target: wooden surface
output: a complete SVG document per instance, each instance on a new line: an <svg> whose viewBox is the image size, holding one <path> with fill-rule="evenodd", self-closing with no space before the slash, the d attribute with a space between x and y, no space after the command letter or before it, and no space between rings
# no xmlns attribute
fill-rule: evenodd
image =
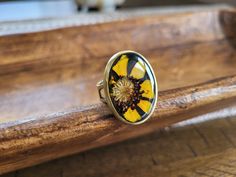
<svg viewBox="0 0 236 177"><path fill-rule="evenodd" d="M172 90L160 93L158 105L154 112L151 120L144 124L137 126L128 125L115 119L107 107L102 103L95 105L86 107L83 109L77 109L73 111L54 114L50 116L43 116L37 119L32 119L21 122L5 124L2 124L0 132L1 143L0 154L0 170L2 173L39 163L67 155L120 141L148 133L158 128L164 127L179 121L186 119L225 107L235 103L236 95L236 77L229 77L197 86Z"/></svg>
<svg viewBox="0 0 236 177"><path fill-rule="evenodd" d="M175 125L167 129L157 130L154 133L131 140L105 147L92 150L79 154L56 160L39 165L3 175L0 177L87 177L102 176L100 177L113 176L118 177L122 176L127 177L137 177L141 176L150 177L178 177L182 176L189 177L232 177L236 175L236 137L236 117L231 115L236 115L235 107L219 111L194 119L196 121L204 118L205 121L200 123L191 123L190 125L180 126ZM230 114L231 111L235 114Z"/></svg>
<svg viewBox="0 0 236 177"><path fill-rule="evenodd" d="M236 100L236 86L235 33L235 11L210 11L198 13L189 13L178 15L145 17L136 19L89 26L69 28L46 32L31 34L8 36L0 38L0 56L1 60L0 67L0 110L1 114L0 135L0 173L7 172L92 148L120 141L148 133L176 122L232 105ZM103 70L108 58L114 53L124 49L136 50L147 57L155 70L161 91L158 106L150 122L140 126L131 127L115 120L105 105L99 103L95 83L102 78ZM195 85L204 81L206 84ZM172 88L183 87L178 89ZM215 80L211 79L222 78Z"/></svg>

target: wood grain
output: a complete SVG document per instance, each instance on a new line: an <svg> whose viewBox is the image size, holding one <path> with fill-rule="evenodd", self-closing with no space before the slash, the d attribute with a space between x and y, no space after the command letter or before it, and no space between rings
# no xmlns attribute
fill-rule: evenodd
<svg viewBox="0 0 236 177"><path fill-rule="evenodd" d="M156 17L155 16L138 19L95 25L62 29L53 31L30 34L0 37L0 72L2 72L0 79L0 109L1 115L0 122L8 122L31 116L36 116L69 110L77 107L90 105L99 103L96 87L93 86L102 78L103 71L107 61L114 53L120 50L129 49L135 50L147 57L155 70L159 85L159 89L163 90L187 86L196 84L217 78L235 74L236 60L235 61L236 54L234 44L234 23L235 12L230 12L211 11L209 12L193 13ZM81 95L86 95L86 97L81 97ZM94 35L89 36L90 33Z"/></svg>
<svg viewBox="0 0 236 177"><path fill-rule="evenodd" d="M69 112L58 113L48 116L44 116L36 119L32 118L12 123L6 123L1 125L0 134L1 141L0 148L0 171L2 173L39 163L45 161L93 148L105 145L141 135L150 132L154 130L194 116L203 114L230 105L236 101L236 76L234 76L207 83L197 86L161 92L159 98L158 105L152 117L151 121L139 126L130 126L116 120L108 109L106 105L102 104L90 106Z"/></svg>
<svg viewBox="0 0 236 177"><path fill-rule="evenodd" d="M6 36L0 38L0 110L1 114L0 135L0 174L68 155L142 135L153 131L159 128L231 105L236 102L236 73L235 28L235 11L209 11L198 13L188 13L179 15L143 17L131 20L120 21L96 25L69 28L45 32L29 34ZM137 50L149 59L156 73L161 90L158 105L151 120L143 125L131 127L116 120L106 106L99 102L95 85L98 80L102 78L103 70L108 58L115 52L124 49Z"/></svg>
<svg viewBox="0 0 236 177"><path fill-rule="evenodd" d="M167 177L171 176L175 177L186 176L190 177L209 176L223 176L230 177L236 175L235 170L236 166L235 161L236 129L236 116L235 106L195 118L190 123L186 124L185 122L167 128L154 131L153 133L137 138L101 148L97 148L92 150L75 155L55 160L39 165L21 170L1 176L2 177L59 177L82 177L105 176L113 176L117 177L121 176L134 177L144 176ZM203 119L206 121L201 121Z"/></svg>
<svg viewBox="0 0 236 177"><path fill-rule="evenodd" d="M61 29L52 31L1 37L0 42L1 49L0 53L1 59L0 65L2 74L24 70L35 70L57 68L61 66L77 64L83 62L89 65L89 61L93 61L95 58L100 61L102 57L106 59L116 52L122 50L128 49L135 50L142 52L164 48L176 45L180 46L183 44L207 42L224 39L227 37L236 37L233 28L235 21L235 13L230 11L222 11L217 10L213 11L201 12L162 16L142 17L130 20L112 22L108 23Z"/></svg>

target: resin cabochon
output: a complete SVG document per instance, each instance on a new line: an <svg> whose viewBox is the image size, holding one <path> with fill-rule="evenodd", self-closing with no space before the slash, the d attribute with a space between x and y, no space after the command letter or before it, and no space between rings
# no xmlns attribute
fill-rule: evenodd
<svg viewBox="0 0 236 177"><path fill-rule="evenodd" d="M113 108L114 115L119 115L118 118L127 123L134 124L138 124L143 122L147 120L155 109L157 98L157 85L156 81L155 76L151 67L144 58L144 57L139 54L135 52L129 51L121 52L117 54L112 57L112 63L108 69L107 81L108 95ZM122 101L123 96L119 89L125 87L133 87L132 91L126 102Z"/></svg>

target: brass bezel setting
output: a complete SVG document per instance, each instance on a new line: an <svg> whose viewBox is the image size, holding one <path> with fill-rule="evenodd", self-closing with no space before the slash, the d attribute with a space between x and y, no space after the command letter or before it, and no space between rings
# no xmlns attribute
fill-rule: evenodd
<svg viewBox="0 0 236 177"><path fill-rule="evenodd" d="M102 83L100 81L100 88L102 87L104 90L105 98L100 97L103 102L107 103L108 106L112 111L116 118L128 124L135 125L141 124L148 120L150 118L154 111L157 103L158 95L158 87L156 79L155 74L151 66L145 57L141 55L141 54L131 50L124 50L126 51L121 51L113 55L109 60L105 68L104 75L104 77ZM132 53L136 54L142 58L148 66L153 76L154 83L155 89L155 96L153 105L151 110L150 111L150 112L146 118L140 121L132 123L132 122L127 121L121 116L119 114L115 108L112 102L109 91L109 87L108 83L109 77L109 73L114 61L118 58L116 57L127 53ZM99 93L100 95L100 90Z"/></svg>

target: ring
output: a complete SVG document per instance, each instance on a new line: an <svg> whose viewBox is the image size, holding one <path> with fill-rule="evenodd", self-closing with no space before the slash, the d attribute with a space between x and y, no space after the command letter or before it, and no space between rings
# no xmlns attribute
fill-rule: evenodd
<svg viewBox="0 0 236 177"><path fill-rule="evenodd" d="M97 87L100 99L104 103L106 103L116 117L126 123L131 124L140 124L144 122L149 119L153 112L156 106L158 95L158 88L156 78L153 70L147 59L140 54L136 52L132 51L121 51L112 56L105 67L104 78L103 80L97 83Z"/></svg>

